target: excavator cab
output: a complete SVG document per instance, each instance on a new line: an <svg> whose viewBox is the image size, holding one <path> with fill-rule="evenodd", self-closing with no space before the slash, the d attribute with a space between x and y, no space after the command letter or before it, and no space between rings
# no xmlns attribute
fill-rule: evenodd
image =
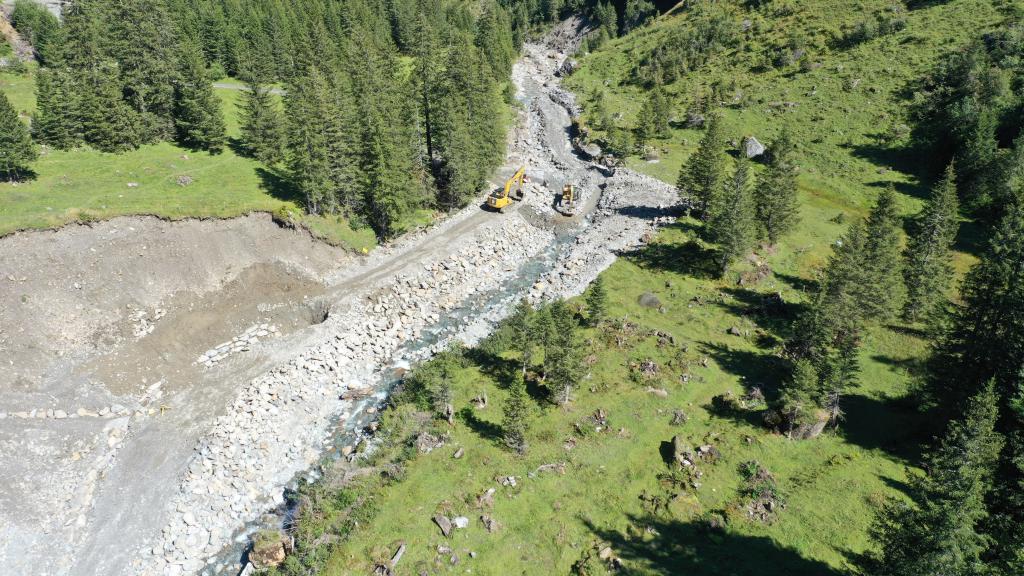
<svg viewBox="0 0 1024 576"><path fill-rule="evenodd" d="M488 197L487 204L489 208L502 212L506 212L513 200L521 200L523 197L523 185L526 179L525 166L521 166L512 177L507 180L503 188L495 191Z"/></svg>
<svg viewBox="0 0 1024 576"><path fill-rule="evenodd" d="M576 211L577 197L575 191L575 185L568 183L563 186L561 195L556 205L556 210L560 213L566 216L574 216Z"/></svg>
<svg viewBox="0 0 1024 576"><path fill-rule="evenodd" d="M561 203L565 205L570 205L574 204L575 200L575 192L573 184L565 184L563 187L562 194Z"/></svg>

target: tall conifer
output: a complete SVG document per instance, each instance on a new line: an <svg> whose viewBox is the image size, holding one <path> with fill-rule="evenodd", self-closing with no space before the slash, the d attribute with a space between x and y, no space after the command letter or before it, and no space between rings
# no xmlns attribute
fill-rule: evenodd
<svg viewBox="0 0 1024 576"><path fill-rule="evenodd" d="M953 274L951 248L959 228L958 202L955 171L951 163L947 168L944 177L933 189L931 197L916 220L914 232L911 236L904 254L904 278L907 291L907 298L903 310L904 319L912 322L929 317L946 298Z"/></svg>

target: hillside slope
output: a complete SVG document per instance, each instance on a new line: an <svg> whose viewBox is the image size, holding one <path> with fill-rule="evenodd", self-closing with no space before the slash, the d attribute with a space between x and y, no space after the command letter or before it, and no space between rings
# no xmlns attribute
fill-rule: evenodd
<svg viewBox="0 0 1024 576"><path fill-rule="evenodd" d="M644 156L630 155L626 165L672 183L703 132L683 125L696 100L713 98L724 114L734 153L742 136L754 136L767 145L788 125L799 145L801 224L774 249L762 249L721 280L709 271L701 221L687 216L639 250L624 255L602 276L613 320L600 328L584 328L580 340L587 366L584 382L568 406L553 405L536 373L528 379L531 415L526 456L511 454L502 444L504 406L517 357L500 338L443 360L455 415L450 425L413 404L400 403L381 417L378 445L358 461L372 471L355 477L347 466L330 467L325 481L303 489L304 515L296 530L301 558L331 553L328 574L360 574L386 564L397 549L405 551L399 571L492 574L603 574L619 561L627 574L849 574L870 545L869 526L884 501L906 495L907 470L917 465L921 443L930 438L929 424L905 398L930 347L919 327L892 324L871 327L860 350L861 384L844 403L844 419L816 440L799 442L767 430L756 390L773 399L788 371L779 354L833 244L853 220L865 214L881 189L893 184L904 216L917 212L933 180L925 160L908 152L908 112L916 83L948 54L1006 18L992 2L974 0L928 3L894 13L889 2L820 2L706 3L724 7L724 23L743 38L667 84L674 119L669 136L650 142ZM583 124L600 143L609 135L597 127L599 100L619 127L633 128L649 90L641 64L657 46L673 46L670 35L689 33L702 20L682 8L579 59L580 67L566 82L584 105ZM713 446L719 455L699 464L698 487L672 473L665 452L677 435L685 444ZM752 462L770 472L783 505L764 521L751 511L745 476ZM975 260L979 229L965 221L954 257L960 273ZM893 18L903 21L881 36L858 38L859 23ZM469 517L469 527L443 537L434 515ZM414 448L424 432L447 438L444 447L419 455ZM587 315L584 299L571 302L582 323ZM771 272L762 277L744 274L763 262ZM493 532L483 517L499 521Z"/></svg>

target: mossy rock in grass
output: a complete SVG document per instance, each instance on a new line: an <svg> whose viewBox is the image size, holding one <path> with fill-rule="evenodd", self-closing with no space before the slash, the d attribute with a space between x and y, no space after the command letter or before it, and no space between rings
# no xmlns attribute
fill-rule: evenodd
<svg viewBox="0 0 1024 576"><path fill-rule="evenodd" d="M285 534L277 530L260 530L253 538L252 549L249 554L249 560L258 568L271 568L280 565L285 559L288 540Z"/></svg>

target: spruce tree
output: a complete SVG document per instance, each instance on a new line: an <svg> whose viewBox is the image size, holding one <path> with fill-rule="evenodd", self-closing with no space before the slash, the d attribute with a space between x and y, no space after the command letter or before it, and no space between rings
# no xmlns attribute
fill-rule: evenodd
<svg viewBox="0 0 1024 576"><path fill-rule="evenodd" d="M252 156L263 164L270 166L276 165L284 159L284 145L285 139L284 120L270 91L266 86L255 80L250 80L247 84L247 89L243 97L241 134L243 142Z"/></svg>
<svg viewBox="0 0 1024 576"><path fill-rule="evenodd" d="M793 371L788 383L782 389L778 403L780 412L788 434L791 438L802 430L815 425L819 421L821 394L819 377L817 371L809 359L799 359L794 364Z"/></svg>
<svg viewBox="0 0 1024 576"><path fill-rule="evenodd" d="M546 382L551 394L552 401L565 406L572 398L572 393L582 375L577 338L578 327L572 311L564 301L558 300L549 305L549 313L551 321L550 328L554 330L544 348L546 373Z"/></svg>
<svg viewBox="0 0 1024 576"><path fill-rule="evenodd" d="M993 544L985 558L996 575L1024 574L1024 366L1022 366L1014 385L1007 387L1012 390L1007 409L1004 413L1002 427L1007 438L1007 444L1002 455L993 495L989 500L989 507L992 517L986 527L986 532L993 537Z"/></svg>
<svg viewBox="0 0 1024 576"><path fill-rule="evenodd" d="M718 243L717 263L720 273L724 275L732 263L750 253L756 240L756 229L754 221L755 208L749 185L749 161L742 159L737 162L733 176L725 184L719 209L713 212L707 226L711 241Z"/></svg>
<svg viewBox="0 0 1024 576"><path fill-rule="evenodd" d="M80 141L81 128L77 100L77 93L72 83L71 74L65 70L51 69L40 69L36 75L36 110L33 115L32 130L33 136L37 142L63 150L75 147Z"/></svg>
<svg viewBox="0 0 1024 576"><path fill-rule="evenodd" d="M758 220L764 235L770 244L774 245L786 234L794 228L799 220L799 206L796 181L797 169L794 156L795 148L789 128L784 128L777 140L770 146L768 164L756 188L756 208Z"/></svg>
<svg viewBox="0 0 1024 576"><path fill-rule="evenodd" d="M537 315L533 308L524 297L519 302L506 323L510 336L510 346L512 350L519 353L521 373L525 376L528 368L532 364L538 336L536 332L537 326L535 319Z"/></svg>
<svg viewBox="0 0 1024 576"><path fill-rule="evenodd" d="M886 187L880 194L866 222L866 239L863 256L864 281L859 287L858 291L865 318L882 321L890 320L902 307L905 296L905 288L902 273L903 265L901 244L902 228L897 206L895 191L890 187Z"/></svg>
<svg viewBox="0 0 1024 576"><path fill-rule="evenodd" d="M638 142L642 145L655 138L661 138L667 135L669 127L669 121L671 113L671 104L669 100L661 86L656 86L648 92L648 97L640 109L636 133Z"/></svg>
<svg viewBox="0 0 1024 576"><path fill-rule="evenodd" d="M837 424L842 415L841 402L850 390L858 385L859 362L858 355L866 315L861 300L861 286L865 283L866 269L864 258L867 242L864 225L858 221L834 247L834 251L807 311L798 318L794 330L795 337L786 343L788 352L797 362L802 360L810 363L819 380L818 407L828 412L830 418Z"/></svg>
<svg viewBox="0 0 1024 576"><path fill-rule="evenodd" d="M82 131L84 139L90 146L105 152L121 152L135 148L140 144L138 117L132 109L124 102L118 80L118 68L115 62L102 62L79 86L78 101L82 119Z"/></svg>
<svg viewBox="0 0 1024 576"><path fill-rule="evenodd" d="M907 321L914 322L931 316L945 300L953 276L951 248L959 228L958 201L954 166L950 164L947 168L943 179L932 191L931 197L918 217L904 254L904 278L908 297L903 309L903 316Z"/></svg>
<svg viewBox="0 0 1024 576"><path fill-rule="evenodd" d="M588 321L591 326L598 326L603 322L607 314L607 294L602 276L598 275L590 285L590 289L586 297L586 305L588 316Z"/></svg>
<svg viewBox="0 0 1024 576"><path fill-rule="evenodd" d="M710 116L705 134L701 140L698 149L688 160L681 169L677 182L677 187L683 195L692 198L707 219L717 209L723 183L725 179L725 138L721 115L716 112Z"/></svg>
<svg viewBox="0 0 1024 576"><path fill-rule="evenodd" d="M963 195L965 207L973 213L983 214L991 208L992 196L993 178L998 172L996 168L999 153L996 132L999 122L997 110L974 101L971 106L979 108L965 113L966 117L956 131L960 146L955 158L960 180L960 191Z"/></svg>
<svg viewBox="0 0 1024 576"><path fill-rule="evenodd" d="M930 361L928 391L931 400L939 404L947 414L956 414L966 397L976 392L990 379L995 379L998 392L1005 402L1015 395L1018 374L1024 363L1024 205L1014 205L990 237L989 246L981 260L967 275L962 290L963 305L958 308L951 328L939 344L937 352Z"/></svg>
<svg viewBox="0 0 1024 576"><path fill-rule="evenodd" d="M17 112L4 93L0 90L0 174L11 180L22 177L30 172L30 165L38 158L38 153L32 141L28 127L20 120Z"/></svg>
<svg viewBox="0 0 1024 576"><path fill-rule="evenodd" d="M941 441L925 456L923 467L925 474L913 476L910 483L913 507L901 501L888 504L877 519L872 532L880 551L867 561L867 572L873 576L966 575L989 573L980 557L989 545L989 539L979 531L980 525L986 518L985 498L991 489L993 470L1004 439L994 430L997 417L997 397L991 382L966 402L961 419L952 423Z"/></svg>
<svg viewBox="0 0 1024 576"><path fill-rule="evenodd" d="M525 436L528 429L529 408L526 389L523 374L517 372L510 383L509 390L509 396L503 407L502 434L505 446L521 455L525 453L528 447Z"/></svg>
<svg viewBox="0 0 1024 576"><path fill-rule="evenodd" d="M183 44L182 68L179 81L175 87L174 100L174 120L178 141L185 146L217 153L222 151L226 140L225 123L219 99L213 91L212 82L207 73L201 52L194 42L188 41Z"/></svg>
<svg viewBox="0 0 1024 576"><path fill-rule="evenodd" d="M324 119L333 117L335 111L331 105L327 80L319 69L312 67L293 78L286 91L285 104L289 125L288 149L289 169L292 181L304 197L306 210L313 215L331 211L335 208L334 183L332 177L331 146L331 134L325 128Z"/></svg>

